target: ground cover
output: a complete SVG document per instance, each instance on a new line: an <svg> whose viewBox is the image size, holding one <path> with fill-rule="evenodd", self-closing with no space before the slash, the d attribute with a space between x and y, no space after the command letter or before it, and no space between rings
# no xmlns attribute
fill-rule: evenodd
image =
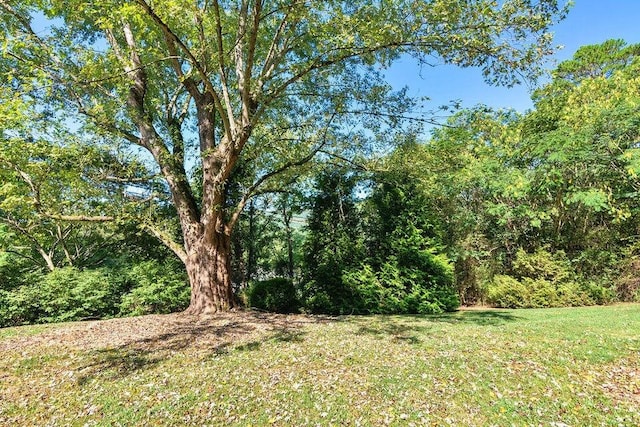
<svg viewBox="0 0 640 427"><path fill-rule="evenodd" d="M239 312L200 319L179 315L153 316L41 326L0 329L0 425L101 425L105 426L192 425L314 425L377 425L580 426L589 425L640 426L640 305L618 305L608 307L532 310L466 310L438 316L366 316L326 317Z"/></svg>

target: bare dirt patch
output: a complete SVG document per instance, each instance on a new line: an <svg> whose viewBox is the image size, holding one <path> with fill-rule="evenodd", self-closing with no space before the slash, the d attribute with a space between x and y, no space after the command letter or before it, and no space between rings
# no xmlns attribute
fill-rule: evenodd
<svg viewBox="0 0 640 427"><path fill-rule="evenodd" d="M291 334L307 324L331 321L328 317L296 315L282 315L249 311L237 311L204 317L189 316L180 313L165 315L153 315L97 321L80 322L34 335L10 337L0 341L0 353L4 351L29 351L41 347L60 347L77 350L98 350L120 348L149 351L201 349L210 350L223 347L232 343L240 343L276 334L282 335Z"/></svg>

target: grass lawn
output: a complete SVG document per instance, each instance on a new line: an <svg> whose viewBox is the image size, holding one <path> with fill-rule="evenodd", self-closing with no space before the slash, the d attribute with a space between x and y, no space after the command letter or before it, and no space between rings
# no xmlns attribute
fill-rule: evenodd
<svg viewBox="0 0 640 427"><path fill-rule="evenodd" d="M400 316L340 317L284 316L244 312L226 314L198 320L180 315L156 316L57 325L0 329L0 425L57 426L254 425L421 426L425 425L486 426L640 426L640 305L618 305L609 307L533 310L466 310L439 316Z"/></svg>

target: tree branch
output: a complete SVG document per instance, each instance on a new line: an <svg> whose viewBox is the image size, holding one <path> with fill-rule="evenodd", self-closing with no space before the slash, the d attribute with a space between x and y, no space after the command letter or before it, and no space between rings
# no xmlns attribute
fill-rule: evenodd
<svg viewBox="0 0 640 427"><path fill-rule="evenodd" d="M183 263L187 263L187 254L182 245L181 245L174 240L166 233L158 229L152 225L147 223L141 224L142 229L148 231L151 235L155 237L175 254L176 254Z"/></svg>
<svg viewBox="0 0 640 427"><path fill-rule="evenodd" d="M114 221L117 217L105 215L94 215L96 216L88 215L72 215L54 214L46 212L41 211L40 213L44 216L48 218L62 221L73 222L88 222L101 223Z"/></svg>
<svg viewBox="0 0 640 427"><path fill-rule="evenodd" d="M254 182L245 192L233 213L227 225L229 231L231 231L238 220L246 204L253 196L256 190L268 180L292 168L304 165L310 161L326 144L328 135L328 131L331 124L337 114L335 111L329 119L324 129L320 144L313 148L307 155L296 161L289 162L274 170L263 175Z"/></svg>
<svg viewBox="0 0 640 427"><path fill-rule="evenodd" d="M412 45L412 43L394 41L389 43L381 45L367 47L355 50L338 47L319 55L315 58L305 67L296 73L272 91L270 95L263 103L268 104L281 95L288 87L302 79L306 75L314 71L340 63L352 58L356 58L366 54L378 52L386 49L395 48ZM329 59L322 59L333 53L343 51L345 52L334 57Z"/></svg>
<svg viewBox="0 0 640 427"><path fill-rule="evenodd" d="M161 29L165 35L165 39L180 47L192 65L196 70L205 86L206 91L210 93L214 100L214 104L222 117L226 130L230 131L232 125L225 117L225 109L218 94L207 75L206 71L191 51L171 29L154 11L145 0L135 0ZM233 114L230 115L233 119ZM220 37L220 44L222 40Z"/></svg>
<svg viewBox="0 0 640 427"><path fill-rule="evenodd" d="M225 127L225 132L227 136L227 140L232 141L237 133L236 127L235 118L228 88L228 81L226 71L226 65L223 39L223 35L220 11L220 6L218 0L214 0L214 12L216 20L216 36L218 59L218 69L222 92L222 96L226 105L226 109L221 109L220 113L226 126Z"/></svg>

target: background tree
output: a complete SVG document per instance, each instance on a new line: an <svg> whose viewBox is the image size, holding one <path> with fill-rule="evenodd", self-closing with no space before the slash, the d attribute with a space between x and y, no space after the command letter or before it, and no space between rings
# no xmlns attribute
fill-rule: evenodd
<svg viewBox="0 0 640 427"><path fill-rule="evenodd" d="M235 279L234 284L237 289L244 289L250 282L278 277L285 277L291 280L299 280L303 234L302 227L304 220L302 216L304 199L301 193L292 187L287 191L265 194L251 200L245 214L239 221L233 238L234 246L233 258Z"/></svg>
<svg viewBox="0 0 640 427"><path fill-rule="evenodd" d="M100 257L99 252L110 232L92 227L83 227L78 223L87 220L99 220L116 214L106 202L107 198L118 206L117 199L124 197L122 184L105 182L98 178L111 163L109 152L103 151L101 143L82 142L70 137L63 145L58 143L60 136L56 123L49 124L47 112L38 110L34 104L18 97L13 99L8 91L3 91L0 114L0 221L8 228L2 239L4 249L18 256L29 259L34 265L41 265L50 271L64 265L70 266L95 263ZM74 222L62 222L59 215L63 215ZM100 211L100 217L91 216Z"/></svg>
<svg viewBox="0 0 640 427"><path fill-rule="evenodd" d="M553 74L555 79L535 93L535 110L523 116L507 112L492 112L481 107L458 114L421 149L413 152L410 158L425 171L422 181L428 182L430 206L445 242L449 256L456 261L456 275L463 300L473 302L479 296L487 296L487 285L499 290L502 305L507 300L521 304L527 301L535 305L579 304L608 301L616 291L612 286L622 274L626 278L618 295L631 295L626 284L633 282L629 266L624 274L619 269L636 249L637 179L636 175L638 130L637 46L609 40L603 44L581 48L572 60L562 63ZM494 274L502 277L492 284Z"/></svg>
<svg viewBox="0 0 640 427"><path fill-rule="evenodd" d="M426 184L432 177L429 172L420 168L418 143L409 139L381 162L371 176L372 189L364 211L366 257L358 269L347 272L345 279L359 289L366 311L376 313L438 313L455 309L459 303L453 284L453 270L448 258L444 253L443 238L438 231Z"/></svg>
<svg viewBox="0 0 640 427"><path fill-rule="evenodd" d="M538 182L536 200L548 206L547 232L542 238L552 247L565 251L579 273L585 276L601 277L604 282L613 282L620 273L615 266L625 257L623 248L632 246L636 240L638 202L637 143L640 138L640 124L638 117L640 102L637 79L640 45L629 45L619 40L609 40L599 45L585 46L578 50L573 59L559 65L553 76L554 80L535 94L536 108L525 120L523 130L526 143L520 155L527 162L536 166L532 171L532 179Z"/></svg>
<svg viewBox="0 0 640 427"><path fill-rule="evenodd" d="M307 227L307 237L304 250L304 268L305 272L303 294L306 308L313 312L328 313L351 313L356 311L355 302L358 295L343 282L342 273L349 269L357 268L364 258L364 238L361 217L361 210L358 206L357 186L360 180L359 175L344 169L329 169L319 175L315 184L315 193L311 199Z"/></svg>

